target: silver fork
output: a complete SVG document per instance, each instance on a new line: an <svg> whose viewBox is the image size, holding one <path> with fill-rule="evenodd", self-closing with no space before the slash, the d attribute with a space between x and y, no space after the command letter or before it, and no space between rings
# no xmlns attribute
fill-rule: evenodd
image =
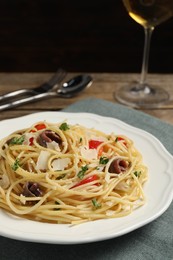
<svg viewBox="0 0 173 260"><path fill-rule="evenodd" d="M59 83L63 80L66 75L66 72L62 69L58 69L56 73L46 82L37 87L36 87L32 89L28 89L26 88L13 91L0 96L0 102L6 101L7 99L11 99L22 96L23 95L35 95L47 92L53 89L57 89L59 85L58 83Z"/></svg>

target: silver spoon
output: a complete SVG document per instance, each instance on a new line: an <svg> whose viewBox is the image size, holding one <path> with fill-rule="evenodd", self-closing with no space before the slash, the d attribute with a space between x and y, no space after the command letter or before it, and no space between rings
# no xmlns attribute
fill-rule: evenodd
<svg viewBox="0 0 173 260"><path fill-rule="evenodd" d="M89 87L92 83L92 77L88 75L79 75L62 84L62 86L57 89L57 85L54 86L50 91L39 94L29 97L14 101L1 105L0 106L0 111L1 111L15 107L31 102L35 102L42 99L54 97L68 98L72 97L76 95L87 87Z"/></svg>

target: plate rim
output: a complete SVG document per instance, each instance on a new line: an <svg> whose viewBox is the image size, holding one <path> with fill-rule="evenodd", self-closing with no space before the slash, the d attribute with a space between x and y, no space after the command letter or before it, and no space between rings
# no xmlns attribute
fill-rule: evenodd
<svg viewBox="0 0 173 260"><path fill-rule="evenodd" d="M33 237L32 233L28 233L31 235L27 236L20 234L16 234L8 232L2 231L1 226L2 226L0 223L0 233L2 236L14 239L33 242L49 243L54 244L77 244L93 242L105 240L117 237L123 235L143 226L151 222L156 219L164 213L169 207L173 199L173 189L171 193L169 190L169 195L164 207L158 212L153 216L147 219L147 221L143 221L142 223L134 224L134 226L130 228L126 228L126 229L117 233L111 234L104 237L87 237L80 239L55 239L53 238L49 240L44 237L37 237L37 235ZM113 120L115 124L120 123L123 127L130 127L130 131L137 131L141 135L146 135L149 140L153 142L155 146L159 145L162 149L166 155L173 161L173 157L171 154L161 142L158 138L153 135L145 130L134 126L119 119L112 117L102 116L94 113L82 112L74 112L52 111L46 111L44 112L37 112L9 119L5 119L0 121L0 125L10 122L10 123L17 120L21 121L29 118L33 119L38 116L43 116L47 117L49 115L59 115L69 117L69 114L75 120L79 117L88 117L89 119L100 120L108 121ZM167 176L171 176L171 180L170 184L173 188L173 179L169 171ZM0 208L0 215L4 211ZM37 122L43 120L43 119L35 121ZM52 122L47 119L46 120L48 122ZM33 221L37 224L41 223ZM29 122L28 126L31 124ZM49 225L54 225L53 223ZM27 222L30 220L26 220ZM171 169L171 164L170 167Z"/></svg>

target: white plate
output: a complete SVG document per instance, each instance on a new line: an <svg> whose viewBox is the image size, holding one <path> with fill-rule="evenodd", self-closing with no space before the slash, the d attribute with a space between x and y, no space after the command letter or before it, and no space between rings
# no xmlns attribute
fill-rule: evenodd
<svg viewBox="0 0 173 260"><path fill-rule="evenodd" d="M143 156L144 162L149 167L149 179L144 188L147 199L147 204L132 212L132 214L125 217L107 220L99 220L78 225L72 227L66 224L50 224L37 222L15 217L6 213L6 212L0 209L0 235L11 238L27 241L48 243L61 244L71 244L84 243L104 240L120 236L136 229L158 218L169 206L173 198L173 158L158 140L150 134L144 131L126 124L119 120L86 113L74 113L52 112L45 112L41 113L37 113L14 119L2 121L0 123L0 138L5 136L16 130L28 127L38 121L45 120L49 122L60 122L67 118L69 124L78 123L87 127L93 127L106 133L109 133L113 131L118 134L123 134L134 140L136 146Z"/></svg>

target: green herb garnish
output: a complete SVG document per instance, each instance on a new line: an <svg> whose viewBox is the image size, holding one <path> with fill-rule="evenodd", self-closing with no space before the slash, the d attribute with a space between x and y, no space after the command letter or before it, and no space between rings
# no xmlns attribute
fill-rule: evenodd
<svg viewBox="0 0 173 260"><path fill-rule="evenodd" d="M118 137L116 137L115 142L119 141L118 140Z"/></svg>
<svg viewBox="0 0 173 260"><path fill-rule="evenodd" d="M15 137L10 140L10 145L12 145L19 144L19 145L23 144L24 140L24 136L23 135L20 137Z"/></svg>
<svg viewBox="0 0 173 260"><path fill-rule="evenodd" d="M15 172L20 166L19 159L16 159L14 163L11 167Z"/></svg>
<svg viewBox="0 0 173 260"><path fill-rule="evenodd" d="M63 179L66 175L67 174L63 174L59 175L56 179L57 180Z"/></svg>
<svg viewBox="0 0 173 260"><path fill-rule="evenodd" d="M141 171L136 171L135 170L134 175L139 178L141 174Z"/></svg>
<svg viewBox="0 0 173 260"><path fill-rule="evenodd" d="M100 157L99 164L104 164L104 165L108 163L109 159L106 157Z"/></svg>
<svg viewBox="0 0 173 260"><path fill-rule="evenodd" d="M97 209L101 207L101 204L99 203L98 202L95 197L93 200L92 198L92 203L95 208Z"/></svg>
<svg viewBox="0 0 173 260"><path fill-rule="evenodd" d="M82 142L82 138L81 136L79 142L81 143Z"/></svg>
<svg viewBox="0 0 173 260"><path fill-rule="evenodd" d="M65 131L71 128L69 126L67 123L62 123L59 128L60 130Z"/></svg>
<svg viewBox="0 0 173 260"><path fill-rule="evenodd" d="M86 171L88 170L88 166L86 165L84 166L82 166L80 171L79 171L77 175L79 179L83 179Z"/></svg>

